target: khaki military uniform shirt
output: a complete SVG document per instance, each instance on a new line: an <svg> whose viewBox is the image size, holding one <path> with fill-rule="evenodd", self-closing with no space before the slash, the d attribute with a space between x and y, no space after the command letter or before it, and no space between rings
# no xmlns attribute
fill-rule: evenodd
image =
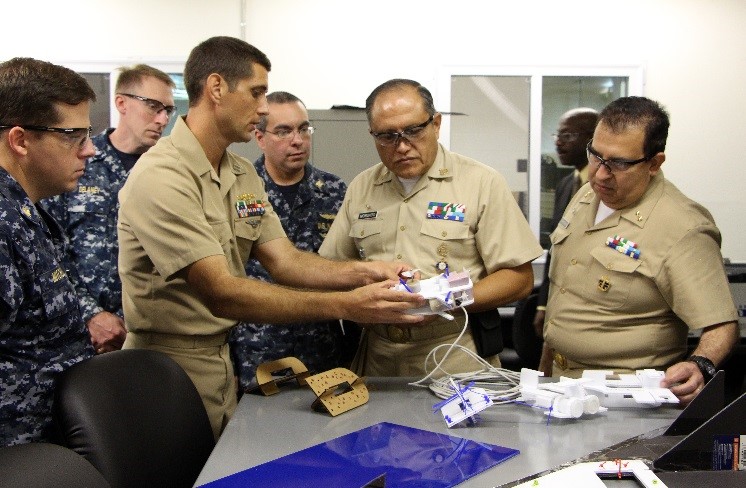
<svg viewBox="0 0 746 488"><path fill-rule="evenodd" d="M501 268L512 268L531 261L543 253L530 229L503 177L493 169L474 160L449 151L440 146L436 159L427 173L416 184L409 195L404 195L404 189L396 176L380 163L358 175L349 186L342 206L319 252L323 256L334 259L384 260L406 262L420 269L423 279L442 273L438 263L447 264L450 271L468 269L474 283ZM435 205L456 204L463 215L462 221L428 218L428 211ZM438 331L438 323L447 320L438 318L433 328ZM454 332L446 326L443 331ZM476 366L469 363L471 371Z"/></svg>
<svg viewBox="0 0 746 488"><path fill-rule="evenodd" d="M267 200L263 184L251 163L227 151L220 163L220 175L213 169L199 143L183 120L179 117L170 136L162 139L140 158L120 193L120 207L118 233L120 245L119 264L123 287L123 306L127 328L132 331L187 335L211 335L225 333L235 324L235 320L215 317L189 287L181 270L207 256L224 255L233 276L245 276L245 265L253 246L285 236L280 222Z"/></svg>
<svg viewBox="0 0 746 488"><path fill-rule="evenodd" d="M618 371L648 368L662 369L682 359L686 351L688 330L738 320L730 292L720 250L721 236L710 213L703 207L685 196L659 172L651 181L648 190L636 204L616 211L599 223L593 224L600 200L586 184L570 203L560 223L551 236L553 246L550 270L550 296L546 313L545 340L559 355L554 360L567 361L567 369L610 369ZM610 246L607 241L615 239L621 250Z"/></svg>

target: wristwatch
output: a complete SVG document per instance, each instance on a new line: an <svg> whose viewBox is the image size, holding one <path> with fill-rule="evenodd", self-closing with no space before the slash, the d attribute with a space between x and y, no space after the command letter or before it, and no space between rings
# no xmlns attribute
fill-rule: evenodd
<svg viewBox="0 0 746 488"><path fill-rule="evenodd" d="M708 383L714 376L718 372L714 364L711 360L707 358L702 356L692 355L686 360L692 362L696 364L700 371L703 376L705 383Z"/></svg>

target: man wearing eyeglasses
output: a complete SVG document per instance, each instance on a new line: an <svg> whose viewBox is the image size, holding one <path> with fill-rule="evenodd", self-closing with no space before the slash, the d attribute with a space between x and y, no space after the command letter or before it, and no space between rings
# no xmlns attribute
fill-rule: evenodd
<svg viewBox="0 0 746 488"><path fill-rule="evenodd" d="M52 436L51 413L55 376L62 371L95 354L81 315L73 283L75 271L68 258L63 230L38 203L41 199L72 190L83 173L86 159L95 153L90 140L90 103L95 100L95 94L83 77L66 68L30 58L15 58L0 64L0 446L50 440Z"/></svg>
<svg viewBox="0 0 746 488"><path fill-rule="evenodd" d="M97 152L87 163L86 170L74 191L60 195L46 202L50 212L65 229L70 239L72 257L81 279L76 287L80 300L82 314L97 352L102 353L120 349L126 337L122 308L121 283L118 272L118 244L116 231L118 204L118 193L138 159L159 140L175 109L173 95L174 81L165 73L148 65L140 64L135 66L121 68L116 82L114 104L119 115L118 127L107 129L92 139Z"/></svg>
<svg viewBox="0 0 746 488"><path fill-rule="evenodd" d="M700 205L686 197L671 183L665 179L661 169L669 126L669 115L658 103L643 97L625 97L612 102L602 111L592 139L585 148L589 166L589 183L577 193L551 237L552 244L551 281L544 333L545 344L540 368L547 374L577 377L586 369L612 370L620 374L650 367L666 371L662 386L669 387L684 405L696 396L732 349L738 338L737 316L720 253L721 236L710 213ZM688 332L701 330L699 343L691 356L686 357Z"/></svg>
<svg viewBox="0 0 746 488"><path fill-rule="evenodd" d="M575 168L572 172L561 179L558 183L555 190L554 207L553 215L550 226L552 230L558 225L565 209L573 196L588 180L588 161L586 153L586 147L593 134L598 118L598 112L590 108L575 108L564 113L560 119L557 133L553 135L558 156L562 165ZM544 269L543 279L538 294L536 312L533 320L533 324L537 337L542 337L549 286L548 271L552 256L548 254ZM536 346L537 358L540 346Z"/></svg>
<svg viewBox="0 0 746 488"><path fill-rule="evenodd" d="M435 111L432 95L425 87L412 80L393 79L375 88L365 102L370 129L381 162L357 176L350 185L342 207L320 250L322 256L337 259L379 260L400 260L413 263L425 279L447 272L469 271L474 285L474 304L468 307L470 323L477 321L477 312L495 311L498 306L523 298L531 291L533 284L531 261L543 253L504 178L486 165L449 151L438 143L441 115ZM452 322L434 314L427 325L413 328L381 323L366 327L355 367L359 374L374 376L415 376L425 374L425 359L435 347L455 342L465 326L464 314L458 309ZM456 349L441 364L442 370L452 373L480 370L483 366ZM464 333L458 343L475 353L482 329ZM496 367L500 364L496 350L481 353ZM435 356L439 362L446 350L442 349ZM498 326L491 334L502 334ZM432 369L434 360L427 364Z"/></svg>
<svg viewBox="0 0 746 488"><path fill-rule="evenodd" d="M310 124L307 110L302 101L291 93L279 91L267 94L268 114L262 117L254 133L257 144L263 153L254 163L255 169L264 182L269 202L277 214L288 237L298 249L317 252L341 205L347 185L337 176L314 167L309 160L314 129ZM298 358L310 371L321 372L341 366L342 343L340 325L337 321L285 324L261 324L242 322L231 330L229 341L240 387L245 390L255 384L256 366L266 362L290 356ZM272 278L257 259L251 258L246 265L247 276L271 282Z"/></svg>

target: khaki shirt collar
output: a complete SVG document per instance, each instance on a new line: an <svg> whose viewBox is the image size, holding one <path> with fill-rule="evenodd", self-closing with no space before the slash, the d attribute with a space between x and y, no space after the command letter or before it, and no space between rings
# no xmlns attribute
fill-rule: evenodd
<svg viewBox="0 0 746 488"><path fill-rule="evenodd" d="M592 222L595 218L595 212L589 212L590 228L597 229L609 228L618 225L622 218L641 228L643 228L658 201L662 195L664 179L663 172L660 171L652 177L646 190L642 197L635 203L627 207L616 211L603 221L596 225ZM591 205L597 209L601 199L590 189L580 197L578 203Z"/></svg>
<svg viewBox="0 0 746 488"><path fill-rule="evenodd" d="M220 163L220 175L214 170L197 138L185 122L185 116L179 116L176 121L170 135L173 141L175 146L180 148L181 152L185 155L184 164L190 166L194 172L200 176L205 175L209 173L212 180L220 186L222 192L226 193L235 181L237 176L246 173L246 168L240 162L232 153L225 151Z"/></svg>

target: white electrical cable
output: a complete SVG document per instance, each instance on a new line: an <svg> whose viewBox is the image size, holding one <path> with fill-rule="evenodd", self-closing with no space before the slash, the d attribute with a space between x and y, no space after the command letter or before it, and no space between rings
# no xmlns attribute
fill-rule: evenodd
<svg viewBox="0 0 746 488"><path fill-rule="evenodd" d="M437 397L444 399L450 398L454 393L451 379L462 386L473 382L475 387L482 388L494 403L509 403L519 396L520 392L519 385L520 373L502 368L496 368L472 351L456 343L463 337L468 327L469 321L468 314L464 307L460 307L464 311L465 321L463 329L452 344L441 344L432 349L425 359L424 368L428 372L428 363L433 362L433 369L422 378L409 384L413 386L424 387L429 387ZM454 349L460 350L484 369L467 373L460 373L450 374L441 366ZM443 373L441 377L432 380L429 385L424 383L439 371ZM440 360L435 359L437 352L444 348L448 348Z"/></svg>

